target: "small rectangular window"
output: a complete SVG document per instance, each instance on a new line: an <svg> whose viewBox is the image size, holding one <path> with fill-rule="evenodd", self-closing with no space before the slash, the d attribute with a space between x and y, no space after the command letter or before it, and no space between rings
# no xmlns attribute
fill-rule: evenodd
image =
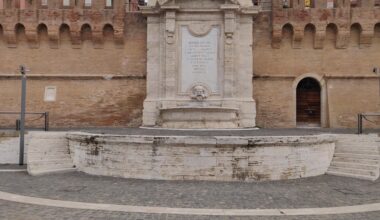
<svg viewBox="0 0 380 220"><path fill-rule="evenodd" d="M352 8L356 7L360 7L360 1L358 0L350 0L350 3Z"/></svg>
<svg viewBox="0 0 380 220"><path fill-rule="evenodd" d="M63 7L69 7L70 5L70 0L63 0L63 5L62 3Z"/></svg>
<svg viewBox="0 0 380 220"><path fill-rule="evenodd" d="M315 8L316 6L316 1L314 0L304 0L304 4L305 8Z"/></svg>
<svg viewBox="0 0 380 220"><path fill-rule="evenodd" d="M113 6L113 0L106 0L106 7L108 8L112 8Z"/></svg>
<svg viewBox="0 0 380 220"><path fill-rule="evenodd" d="M24 10L26 8L26 4L25 0L20 0L19 8L22 10Z"/></svg>
<svg viewBox="0 0 380 220"><path fill-rule="evenodd" d="M85 0L85 5L83 6L87 7L91 7L92 5L92 0Z"/></svg>
<svg viewBox="0 0 380 220"><path fill-rule="evenodd" d="M283 5L283 8L290 8L290 5L288 0L284 0L282 1Z"/></svg>
<svg viewBox="0 0 380 220"><path fill-rule="evenodd" d="M5 7L8 9L12 8L12 0L6 0L5 4L6 2Z"/></svg>
<svg viewBox="0 0 380 220"><path fill-rule="evenodd" d="M41 6L48 6L48 0L41 0Z"/></svg>
<svg viewBox="0 0 380 220"><path fill-rule="evenodd" d="M334 0L327 0L327 8L330 9L334 8L335 7L334 4Z"/></svg>

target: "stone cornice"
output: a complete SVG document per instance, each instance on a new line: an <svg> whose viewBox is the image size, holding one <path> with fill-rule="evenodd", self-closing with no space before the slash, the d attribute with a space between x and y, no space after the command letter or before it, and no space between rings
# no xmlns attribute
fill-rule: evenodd
<svg viewBox="0 0 380 220"><path fill-rule="evenodd" d="M162 13L166 11L173 11L194 12L205 12L203 13L212 12L231 11L235 11L241 13L241 14L254 15L258 14L260 10L260 6L243 6L237 3L233 4L234 3L228 4L223 4L219 7L221 8L207 9L196 9L188 8L184 9L182 8L178 5L163 5L168 1L166 1L162 4L151 5L145 6L140 6L140 9L144 15L151 15L158 14Z"/></svg>
<svg viewBox="0 0 380 220"><path fill-rule="evenodd" d="M146 79L146 75L113 75L91 74L80 74L76 75L70 74L29 74L27 75L28 79L38 79L45 80L43 79L49 80L53 79L72 80L107 80L126 79L130 80L135 79ZM0 74L0 79L20 79L20 74Z"/></svg>

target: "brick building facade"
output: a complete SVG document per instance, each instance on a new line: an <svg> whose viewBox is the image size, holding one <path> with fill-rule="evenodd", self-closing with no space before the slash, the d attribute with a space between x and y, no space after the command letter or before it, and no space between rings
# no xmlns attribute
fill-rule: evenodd
<svg viewBox="0 0 380 220"><path fill-rule="evenodd" d="M51 127L70 127L127 126L136 127L141 125L142 106L146 93L146 20L136 7L137 1L113 0L114 1L60 0L19 0L14 1L0 0L0 111L17 111L19 107L20 86L18 68L19 64L25 64L30 69L29 73L27 111L50 111ZM257 105L257 126L262 127L294 127L298 126L351 127L356 126L356 115L360 112L375 112L380 110L379 76L373 73L373 68L380 66L380 8L375 0L364 0L354 2L339 0L334 1L326 0L306 2L306 1L263 0L254 2L261 7L261 11L254 21L253 58L254 67L252 73L253 95ZM13 125L15 118L0 115L1 126ZM53 99L46 99L47 88L54 88ZM29 118L29 123L40 123L33 118ZM370 123L365 126L375 126Z"/></svg>

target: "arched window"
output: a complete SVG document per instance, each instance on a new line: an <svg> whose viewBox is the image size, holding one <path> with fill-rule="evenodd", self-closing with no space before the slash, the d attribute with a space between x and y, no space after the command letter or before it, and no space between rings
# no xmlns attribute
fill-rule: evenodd
<svg viewBox="0 0 380 220"><path fill-rule="evenodd" d="M2 25L0 23L0 41L2 41L3 39L4 33ZM2 42L0 42L0 43L1 43Z"/></svg>
<svg viewBox="0 0 380 220"><path fill-rule="evenodd" d="M293 26L290 24L288 23L284 25L282 29L282 43L287 45L291 45L293 41L293 33L294 35Z"/></svg>
<svg viewBox="0 0 380 220"><path fill-rule="evenodd" d="M113 40L114 36L114 29L112 25L110 24L106 24L105 26L104 24L103 31L103 36L106 41L111 40Z"/></svg>
<svg viewBox="0 0 380 220"><path fill-rule="evenodd" d="M360 24L359 23L355 23L351 25L350 32L350 45L353 46L359 46L360 42L360 37L362 30L362 28Z"/></svg>
<svg viewBox="0 0 380 220"><path fill-rule="evenodd" d="M330 46L334 46L334 47L336 46L336 42L337 38L338 30L337 26L333 23L331 23L327 25L326 30L326 44Z"/></svg>
<svg viewBox="0 0 380 220"><path fill-rule="evenodd" d="M313 48L314 44L314 40L316 31L316 29L314 25L309 23L309 24L306 25L304 29L304 37L303 41L305 46L308 47Z"/></svg>
<svg viewBox="0 0 380 220"><path fill-rule="evenodd" d="M92 40L92 30L90 25L88 24L83 24L81 28L81 37L82 41L91 40Z"/></svg>
<svg viewBox="0 0 380 220"><path fill-rule="evenodd" d="M42 23L38 25L37 30L39 42L40 41L48 40L48 29L46 25Z"/></svg>
<svg viewBox="0 0 380 220"><path fill-rule="evenodd" d="M20 41L22 41L26 40L25 29L24 25L20 23L19 23L15 25L15 32L18 43Z"/></svg>
<svg viewBox="0 0 380 220"><path fill-rule="evenodd" d="M374 34L375 38L380 38L380 23L377 23L374 28Z"/></svg>
<svg viewBox="0 0 380 220"><path fill-rule="evenodd" d="M70 41L71 39L70 27L66 24L65 23L61 24L59 31L60 36L60 40L63 41Z"/></svg>

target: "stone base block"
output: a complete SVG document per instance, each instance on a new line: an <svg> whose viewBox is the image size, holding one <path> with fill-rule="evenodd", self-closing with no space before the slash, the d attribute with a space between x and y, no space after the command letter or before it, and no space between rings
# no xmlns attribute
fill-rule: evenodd
<svg viewBox="0 0 380 220"><path fill-rule="evenodd" d="M177 128L192 129L199 128L203 129L210 128L216 129L225 128L239 128L238 119L238 109L222 108L193 108L178 108L162 109L160 114L161 122L161 127L166 128Z"/></svg>

